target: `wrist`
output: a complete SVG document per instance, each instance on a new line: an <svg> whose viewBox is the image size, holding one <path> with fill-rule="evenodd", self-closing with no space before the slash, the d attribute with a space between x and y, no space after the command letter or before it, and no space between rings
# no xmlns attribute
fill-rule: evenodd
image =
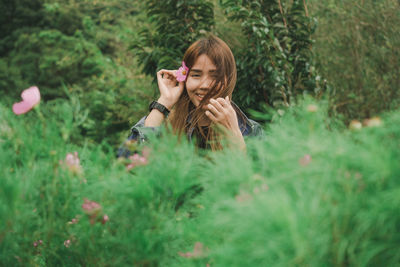
<svg viewBox="0 0 400 267"><path fill-rule="evenodd" d="M238 138L243 137L242 132L241 133L239 126L237 129L233 129L232 132L232 134L233 136Z"/></svg>
<svg viewBox="0 0 400 267"><path fill-rule="evenodd" d="M165 98L160 97L157 101L159 103L163 105L169 110L171 110L173 107L175 103L171 103L171 102L164 99Z"/></svg>
<svg viewBox="0 0 400 267"><path fill-rule="evenodd" d="M153 101L149 106L149 112L150 112L154 109L158 110L161 113L166 117L168 117L168 116L170 112L170 110L162 104L156 101Z"/></svg>

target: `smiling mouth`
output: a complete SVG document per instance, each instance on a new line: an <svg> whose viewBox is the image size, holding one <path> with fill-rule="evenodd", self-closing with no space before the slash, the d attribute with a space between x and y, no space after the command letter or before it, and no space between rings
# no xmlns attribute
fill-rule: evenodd
<svg viewBox="0 0 400 267"><path fill-rule="evenodd" d="M202 100L204 98L205 94L200 94L196 93L195 95L196 95L198 99Z"/></svg>

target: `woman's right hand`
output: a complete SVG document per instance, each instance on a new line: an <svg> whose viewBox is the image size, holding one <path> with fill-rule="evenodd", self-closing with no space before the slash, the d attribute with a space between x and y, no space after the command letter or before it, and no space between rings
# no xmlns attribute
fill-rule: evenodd
<svg viewBox="0 0 400 267"><path fill-rule="evenodd" d="M183 91L184 87L184 82L178 82L176 79L176 70L167 70L163 69L157 72L157 77L158 85L160 93L160 97L158 100L159 103L164 105L167 109L171 110L172 108L178 100Z"/></svg>

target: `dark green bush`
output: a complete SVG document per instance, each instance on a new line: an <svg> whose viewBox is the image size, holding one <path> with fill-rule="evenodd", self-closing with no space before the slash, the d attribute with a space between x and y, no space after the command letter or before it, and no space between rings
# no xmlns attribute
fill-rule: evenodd
<svg viewBox="0 0 400 267"><path fill-rule="evenodd" d="M312 43L312 35L315 29L315 24L309 15L304 1L282 1L278 0L264 1L249 1L221 0L221 4L230 19L239 22L246 42L235 53L238 69L238 81L236 99L243 107L261 111L265 105L276 107L289 104L296 96L305 94L320 95L324 87L313 66L311 49Z"/></svg>
<svg viewBox="0 0 400 267"><path fill-rule="evenodd" d="M35 33L20 35L14 46L14 48L9 55L10 59L9 63L12 68L18 68L24 84L28 85L35 84L40 86L42 94L45 98L52 98L64 96L64 92L60 90L62 83L70 84L83 82L94 75L99 75L103 72L104 66L102 55L96 46L88 42L78 33L73 36L67 36L56 30L46 30Z"/></svg>
<svg viewBox="0 0 400 267"><path fill-rule="evenodd" d="M132 44L133 51L137 56L145 74L149 75L155 79L157 70L164 69L175 69L180 66L183 55L187 48L203 34L211 31L215 23L214 19L213 2L202 0L191 0L187 1L175 0L160 1L152 0L146 0L146 11L151 25L141 30L138 41Z"/></svg>
<svg viewBox="0 0 400 267"><path fill-rule="evenodd" d="M127 130L131 124L142 116L154 94L148 79L141 75L136 61L128 50L129 41L136 36L134 31L137 26L136 15L141 6L128 0L120 1L34 1L30 3L20 0L8 5L4 8L5 16L11 20L1 25L4 36L0 41L1 54L0 61L0 95L18 99L21 90L35 84L40 88L43 99L68 98L70 94L77 98L83 109L89 112L84 122L80 124L81 134L95 143L107 140L114 144L120 144L120 130Z"/></svg>

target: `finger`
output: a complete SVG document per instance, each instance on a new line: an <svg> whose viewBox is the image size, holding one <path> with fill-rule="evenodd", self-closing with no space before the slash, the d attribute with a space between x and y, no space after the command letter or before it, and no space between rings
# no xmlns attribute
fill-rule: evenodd
<svg viewBox="0 0 400 267"><path fill-rule="evenodd" d="M219 103L220 102L214 99L210 99L210 104L212 104L219 112L223 112L224 111L224 107Z"/></svg>
<svg viewBox="0 0 400 267"><path fill-rule="evenodd" d="M210 111L216 118L220 116L220 112L216 109L217 108L212 105L212 104L208 104L207 107L208 111Z"/></svg>
<svg viewBox="0 0 400 267"><path fill-rule="evenodd" d="M210 120L217 123L218 121L216 117L209 111L207 111L209 110L205 111L205 115L210 119L212 119Z"/></svg>
<svg viewBox="0 0 400 267"><path fill-rule="evenodd" d="M164 89L163 91L162 72L162 70L161 70L157 72L157 79L158 87L160 91L160 93L163 93Z"/></svg>
<svg viewBox="0 0 400 267"><path fill-rule="evenodd" d="M170 70L162 69L157 73L161 73L161 75L163 75L167 74L173 77L176 77L176 70Z"/></svg>
<svg viewBox="0 0 400 267"><path fill-rule="evenodd" d="M228 108L229 106L229 102L225 101L227 100L223 98L217 98L218 103L220 103L222 107L223 106L224 108Z"/></svg>
<svg viewBox="0 0 400 267"><path fill-rule="evenodd" d="M179 90L179 94L181 94L183 92L184 88L184 82L179 82L178 84Z"/></svg>

